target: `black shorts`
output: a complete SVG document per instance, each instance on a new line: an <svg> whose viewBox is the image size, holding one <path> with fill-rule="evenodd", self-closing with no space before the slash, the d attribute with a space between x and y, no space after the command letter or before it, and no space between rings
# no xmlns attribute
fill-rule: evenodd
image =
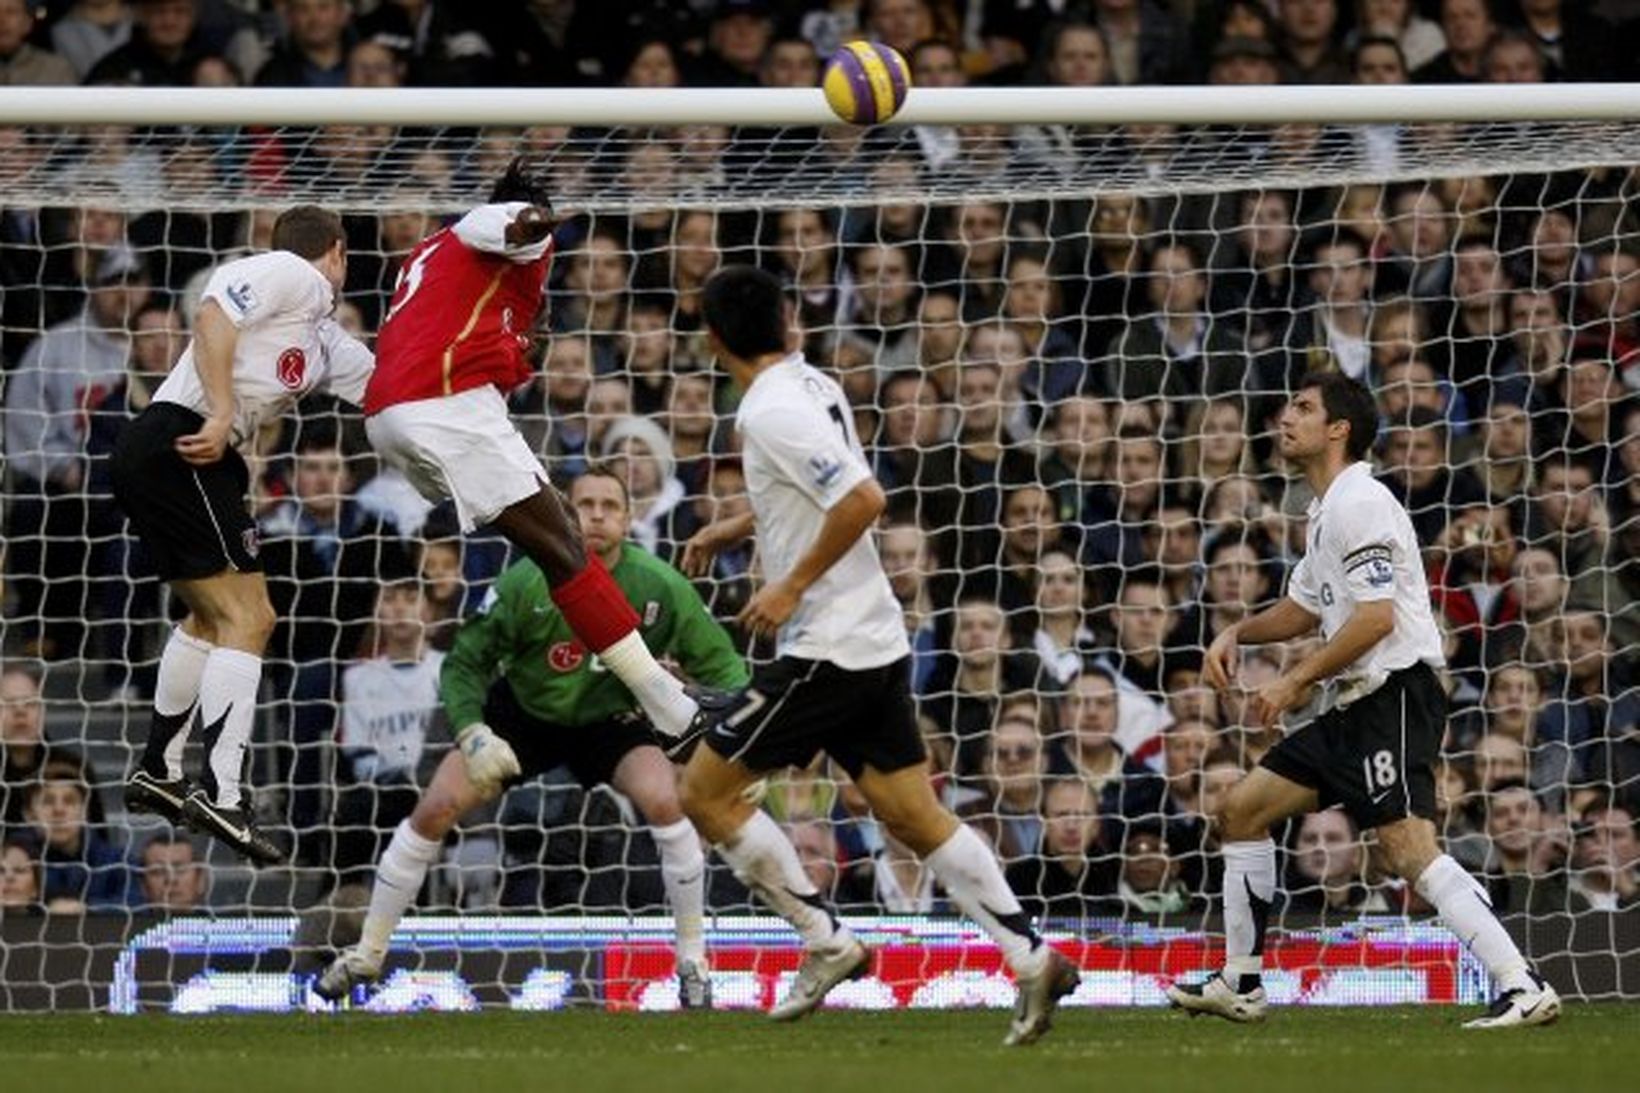
<svg viewBox="0 0 1640 1093"><path fill-rule="evenodd" d="M494 683L487 695L484 709L485 723L512 746L520 762L522 779L531 778L565 765L585 789L610 783L621 760L636 747L657 745L647 721L637 715L630 719L616 719L579 726L564 726L539 719L523 710L505 678Z"/></svg>
<svg viewBox="0 0 1640 1093"><path fill-rule="evenodd" d="M1345 708L1329 710L1309 726L1284 738L1262 759L1262 765L1283 778L1317 790L1322 808L1339 803L1363 830L1410 816L1435 818L1435 770L1446 727L1447 699L1435 670L1422 663L1392 673L1379 688Z"/></svg>
<svg viewBox="0 0 1640 1093"><path fill-rule="evenodd" d="M155 402L124 427L117 440L110 461L113 495L147 550L160 577L166 580L207 578L231 569L241 572L260 571L258 529L248 509L249 473L242 456L230 447L216 464L200 467L185 462L174 448L175 439L197 432L205 420L200 414L174 403Z"/></svg>
<svg viewBox="0 0 1640 1093"><path fill-rule="evenodd" d="M886 774L924 762L926 753L918 728L910 685L910 656L883 667L853 671L828 662L786 657L757 668L748 687L742 692L732 713L705 734L705 742L716 753L760 773L809 763L822 749L856 779L867 766Z"/></svg>

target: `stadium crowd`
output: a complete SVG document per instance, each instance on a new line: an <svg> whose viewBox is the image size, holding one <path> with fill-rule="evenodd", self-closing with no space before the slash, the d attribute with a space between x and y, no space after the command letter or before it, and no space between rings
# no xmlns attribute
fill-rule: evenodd
<svg viewBox="0 0 1640 1093"><path fill-rule="evenodd" d="M1499 908L1542 914L1640 904L1640 396L1640 169L1587 170L1196 195L1101 192L1086 199L932 202L769 209L654 208L573 218L561 229L538 381L513 395L513 411L559 485L602 461L628 484L634 541L670 560L698 527L747 505L732 427L734 395L703 352L699 290L723 261L758 261L790 282L809 359L839 376L891 505L878 542L915 649L915 688L941 794L997 845L1029 910L1055 916L1194 913L1212 907L1219 863L1205 814L1271 743L1245 698L1305 648L1245 650L1237 689L1219 696L1201 684L1201 652L1221 630L1278 595L1304 541L1304 487L1283 473L1268 426L1290 382L1317 366L1368 382L1383 411L1376 470L1412 511L1447 645L1452 716L1438 796L1449 851L1486 877ZM907 0L452 3L324 0L0 0L0 83L194 86L811 86L838 42L868 33L907 55L917 85L1432 82L1632 79L1639 3L1280 0ZM0 209L0 359L4 365L5 496L0 911L184 910L233 904L184 834L130 825L114 806L123 770L95 769L83 745L89 711L145 697L166 605L107 497L112 440L181 354L206 270L267 242L282 168L299 159L345 208L387 185L397 130L332 125L293 145L185 136L165 159L121 130L50 146L0 125L0 180L46 167L61 173L64 205ZM441 653L508 559L500 539L460 535L454 517L375 464L352 410L314 400L280 433L257 440L251 495L280 624L271 656L259 810L293 839L314 900L358 883L447 743L436 703ZM441 898L469 906L648 910L662 904L654 846L613 794L572 792L550 778L515 790L463 830ZM840 772L821 766L770 783L763 804L786 825L816 883L850 910L944 911L943 897L905 849L883 838ZM400 156L429 212L352 213L344 321L367 338L381 320L404 253L441 221L433 214L521 149L589 135L488 129ZM1112 149L1136 162L1178 143L1171 130L926 126L869 135L871 183L895 186ZM1287 832L1282 911L1346 914L1416 908L1416 894L1384 882L1370 845L1340 811L1322 811ZM672 173L731 171L742 135L711 126L614 143L609 172L663 192ZM152 180L205 193L263 179L267 209L210 214L132 206L121 183ZM1406 126L1237 134L1275 157L1285 141L1347 145L1388 174L1409 152ZM750 551L722 554L700 590L727 627L757 580ZM719 867L712 906L745 907L747 894ZM97 665L69 695L46 693L68 664ZM828 134L846 160L863 138Z"/></svg>

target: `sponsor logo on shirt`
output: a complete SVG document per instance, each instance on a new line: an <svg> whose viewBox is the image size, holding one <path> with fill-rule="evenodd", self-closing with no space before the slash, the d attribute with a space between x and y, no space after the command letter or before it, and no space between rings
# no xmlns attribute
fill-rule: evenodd
<svg viewBox="0 0 1640 1093"><path fill-rule="evenodd" d="M256 294L248 282L240 282L228 286L224 293L227 299L242 316L247 316L256 308L258 301Z"/></svg>
<svg viewBox="0 0 1640 1093"><path fill-rule="evenodd" d="M283 351L278 358L276 367L278 379L285 388L292 390L300 388L305 377L306 359L304 351L298 347L291 347Z"/></svg>
<svg viewBox="0 0 1640 1093"><path fill-rule="evenodd" d="M582 663L585 657L585 648L577 641L557 642L549 648L546 658L547 663L555 672L566 673L576 670Z"/></svg>

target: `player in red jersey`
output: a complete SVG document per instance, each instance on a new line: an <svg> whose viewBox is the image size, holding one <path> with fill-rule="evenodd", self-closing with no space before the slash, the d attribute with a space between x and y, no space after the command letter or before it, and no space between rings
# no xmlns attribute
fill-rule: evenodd
<svg viewBox="0 0 1640 1093"><path fill-rule="evenodd" d="M694 696L655 660L642 639L637 615L596 555L585 551L577 521L508 415L505 394L535 376L526 354L553 251L554 216L544 182L519 157L492 189L490 203L474 208L454 224L427 237L407 255L376 345L377 363L364 398L367 432L377 453L431 500L453 499L464 531L486 524L496 527L544 570L554 602L582 642L635 694L657 731L676 738L697 729L704 716ZM459 743L474 784L500 783L520 772L518 760L505 740L480 723L463 731Z"/></svg>

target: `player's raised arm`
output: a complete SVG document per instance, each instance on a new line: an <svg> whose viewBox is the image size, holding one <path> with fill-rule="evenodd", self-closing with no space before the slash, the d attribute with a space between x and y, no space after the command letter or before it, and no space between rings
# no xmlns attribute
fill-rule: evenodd
<svg viewBox="0 0 1640 1093"><path fill-rule="evenodd" d="M752 635L772 634L794 614L804 593L863 536L886 507L886 496L876 480L868 477L859 481L827 510L820 532L786 577L763 587L750 600L739 616L739 621Z"/></svg>
<svg viewBox="0 0 1640 1093"><path fill-rule="evenodd" d="M234 420L235 402L233 379L234 355L240 331L216 300L207 298L202 304L196 318L193 342L193 360L209 409L204 422L197 432L176 438L175 448L182 459L196 466L207 466L219 461L229 445Z"/></svg>
<svg viewBox="0 0 1640 1093"><path fill-rule="evenodd" d="M536 173L522 156L513 160L506 173L493 187L491 203L474 208L457 221L451 230L464 244L478 251L502 255L515 262L526 263L540 260L551 247L552 233L558 222L552 206L545 178Z"/></svg>

